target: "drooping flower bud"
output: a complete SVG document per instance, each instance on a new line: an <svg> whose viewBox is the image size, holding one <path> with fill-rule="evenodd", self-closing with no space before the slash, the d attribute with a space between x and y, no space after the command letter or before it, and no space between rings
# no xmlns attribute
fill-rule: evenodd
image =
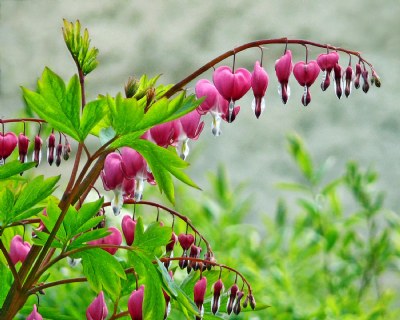
<svg viewBox="0 0 400 320"><path fill-rule="evenodd" d="M235 101L240 99L248 92L251 87L251 73L246 69L242 68L238 68L233 72L231 68L227 66L221 66L216 69L213 74L213 81L215 86L223 98L229 101L229 105L228 112L226 116L227 121L230 122L234 121L234 107Z"/></svg>
<svg viewBox="0 0 400 320"><path fill-rule="evenodd" d="M95 240L88 242L90 245L99 245L103 244L116 245L121 245L122 241L122 236L120 232L117 228L113 227L109 227L108 230L112 233L107 236L103 238ZM111 248L101 248L104 250L108 252L112 255L114 255L118 249L119 248L115 248L109 247Z"/></svg>
<svg viewBox="0 0 400 320"><path fill-rule="evenodd" d="M27 157L29 142L30 141L26 135L22 133L20 133L18 137L18 141L19 157L20 162L23 163L27 161Z"/></svg>
<svg viewBox="0 0 400 320"><path fill-rule="evenodd" d="M335 83L334 81L335 86L335 90L336 96L340 99L342 95L342 70L341 66L337 63L334 67L334 73Z"/></svg>
<svg viewBox="0 0 400 320"><path fill-rule="evenodd" d="M249 294L249 297L250 305L252 309L253 310L254 310L256 306L256 302L254 296L251 294Z"/></svg>
<svg viewBox="0 0 400 320"><path fill-rule="evenodd" d="M63 152L63 147L62 143L59 143L56 148L56 160L55 162L57 167L59 167L60 166Z"/></svg>
<svg viewBox="0 0 400 320"><path fill-rule="evenodd" d="M362 90L363 90L365 94L366 93L369 91L369 79L368 70L364 69L361 74L362 74L363 81Z"/></svg>
<svg viewBox="0 0 400 320"><path fill-rule="evenodd" d="M317 62L320 68L324 73L323 80L321 84L321 89L324 91L329 87L330 83L330 76L331 72L336 64L338 63L339 59L339 54L336 52L329 52L331 53L321 54L317 57Z"/></svg>
<svg viewBox="0 0 400 320"><path fill-rule="evenodd" d="M7 157L9 157L16 147L18 142L18 140L16 136L13 132L9 132L5 134L4 134L0 132L0 165L4 164Z"/></svg>
<svg viewBox="0 0 400 320"><path fill-rule="evenodd" d="M237 294L235 303L233 308L233 312L237 315L241 312L241 299L243 298L244 294L242 291L238 291Z"/></svg>
<svg viewBox="0 0 400 320"><path fill-rule="evenodd" d="M220 297L224 290L224 286L222 281L220 278L218 281L213 284L211 291L213 292L213 296L211 302L211 310L213 314L216 314L218 312L220 305Z"/></svg>
<svg viewBox="0 0 400 320"><path fill-rule="evenodd" d="M346 99L351 94L353 81L353 70L350 64L346 69L344 74L345 82L345 93Z"/></svg>
<svg viewBox="0 0 400 320"><path fill-rule="evenodd" d="M132 292L128 301L128 310L132 320L142 320L143 318L143 313L142 309L143 305L144 292L145 286L141 285L139 289Z"/></svg>
<svg viewBox="0 0 400 320"><path fill-rule="evenodd" d="M68 138L65 138L65 142L63 148L63 158L64 160L68 160L71 152L71 146L68 140L66 139Z"/></svg>
<svg viewBox="0 0 400 320"><path fill-rule="evenodd" d="M197 281L194 287L194 301L199 310L200 317L196 316L196 320L201 319L204 314L204 309L203 305L207 286L207 279L203 276L201 279Z"/></svg>
<svg viewBox="0 0 400 320"><path fill-rule="evenodd" d="M26 242L25 243L20 235L15 235L12 239L10 245L10 249L9 253L11 260L14 265L18 262L19 262L23 263L25 260L31 248L31 247L30 243Z"/></svg>
<svg viewBox="0 0 400 320"><path fill-rule="evenodd" d="M178 241L178 239L177 235L173 232L172 232L170 241L168 243L166 246L166 256L170 258L173 258L174 254L173 255L173 250L175 245ZM164 264L165 268L168 270L171 264L171 261L165 261Z"/></svg>
<svg viewBox="0 0 400 320"><path fill-rule="evenodd" d="M55 149L55 145L56 139L54 133L52 132L49 137L47 143L47 160L50 166L52 165L54 161Z"/></svg>
<svg viewBox="0 0 400 320"><path fill-rule="evenodd" d="M301 100L303 105L306 106L310 103L311 99L311 95L309 91L309 87L314 83L318 76L320 72L320 68L315 60L313 60L306 63L302 61L296 63L293 70L293 74L300 85L304 87L304 93Z"/></svg>
<svg viewBox="0 0 400 320"><path fill-rule="evenodd" d="M37 308L36 304L34 304L33 309L33 310L26 319L27 320L40 320L44 319L42 317L37 310Z"/></svg>
<svg viewBox="0 0 400 320"><path fill-rule="evenodd" d="M292 72L293 68L292 58L292 54L290 50L286 50L285 54L275 62L275 70L277 78L279 83L278 92L281 97L284 104L286 104L290 96L290 88L288 84L290 76Z"/></svg>
<svg viewBox="0 0 400 320"><path fill-rule="evenodd" d="M200 253L201 255L202 248L197 246L193 244L190 249L190 252L189 257L192 258L196 258L196 259L200 258ZM187 268L187 271L189 274L192 269L196 271L197 269L198 271L198 263L195 261L190 261Z"/></svg>
<svg viewBox="0 0 400 320"><path fill-rule="evenodd" d="M372 69L372 77L371 82L373 85L374 83L376 87L380 88L381 86L381 82L380 78L374 69Z"/></svg>
<svg viewBox="0 0 400 320"><path fill-rule="evenodd" d="M87 320L105 320L108 314L108 310L107 306L105 302L103 290L98 295L92 302L89 306L86 311L86 316Z"/></svg>
<svg viewBox="0 0 400 320"><path fill-rule="evenodd" d="M229 316L232 313L234 304L236 299L237 294L239 290L239 289L236 283L234 284L233 284L229 291L229 298L227 304L227 312Z"/></svg>
<svg viewBox="0 0 400 320"><path fill-rule="evenodd" d="M137 222L138 221L133 220L129 215L125 215L122 220L122 229L126 242L128 246L132 245L132 244L134 240L135 230Z"/></svg>
<svg viewBox="0 0 400 320"><path fill-rule="evenodd" d="M360 86L360 79L362 71L360 63L357 63L356 66L355 76L354 85L357 90Z"/></svg>
<svg viewBox="0 0 400 320"><path fill-rule="evenodd" d="M216 261L216 260L213 254L209 251L207 251L204 255L204 260L207 261L208 261L212 263L208 263L206 262L203 268L205 268L209 271L210 271L212 267Z"/></svg>
<svg viewBox="0 0 400 320"><path fill-rule="evenodd" d="M37 162L36 167L40 164L42 155L41 154L41 149L43 141L42 140L39 135L36 135L35 137L34 146L34 150L32 156L32 161Z"/></svg>
<svg viewBox="0 0 400 320"><path fill-rule="evenodd" d="M254 96L254 99L252 103L252 108L255 114L258 119L265 108L265 100L264 96L268 86L269 81L269 77L265 69L261 66L259 61L256 61L253 72L252 71L251 85Z"/></svg>

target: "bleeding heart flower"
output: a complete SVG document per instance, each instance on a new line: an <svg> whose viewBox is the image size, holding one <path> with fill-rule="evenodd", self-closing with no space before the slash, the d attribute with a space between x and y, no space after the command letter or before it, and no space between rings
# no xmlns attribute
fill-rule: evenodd
<svg viewBox="0 0 400 320"><path fill-rule="evenodd" d="M252 108L255 114L258 119L265 108L265 101L264 97L267 87L268 87L269 77L267 73L264 68L260 65L259 61L256 61L252 75L251 82L251 86L253 91L254 97L252 104Z"/></svg>
<svg viewBox="0 0 400 320"><path fill-rule="evenodd" d="M194 236L191 234L181 234L178 236L178 240L181 246L185 251L189 250L192 245L194 242Z"/></svg>
<svg viewBox="0 0 400 320"><path fill-rule="evenodd" d="M279 83L278 92L281 96L283 103L286 104L290 96L290 88L288 84L290 76L292 72L293 68L292 58L292 54L290 50L286 50L285 54L275 62L275 70Z"/></svg>
<svg viewBox="0 0 400 320"><path fill-rule="evenodd" d="M158 145L166 148L171 145L175 144L179 134L179 124L177 120L173 120L175 121L171 121L157 125L151 128L149 131L151 138L152 141Z"/></svg>
<svg viewBox="0 0 400 320"><path fill-rule="evenodd" d="M296 63L293 70L293 74L300 85L304 87L304 93L302 97L302 103L305 107L310 103L311 99L311 95L309 91L309 87L314 83L318 76L320 72L320 68L315 60L313 60L306 63L302 61Z"/></svg>
<svg viewBox="0 0 400 320"><path fill-rule="evenodd" d="M205 99L202 103L196 110L202 115L203 115L209 112L213 118L212 125L212 132L214 136L219 136L221 132L220 128L221 120L227 121L226 115L229 114L229 101L223 98L220 94L214 85L210 81L205 79L200 79L197 83L195 87L196 97L199 98L205 97ZM232 118L235 118L240 111L240 107L235 107L233 111Z"/></svg>
<svg viewBox="0 0 400 320"><path fill-rule="evenodd" d="M111 234L103 238L95 240L88 242L90 245L99 245L104 244L117 245L121 245L122 241L122 236L120 232L117 228L113 227L109 227L108 229L111 233ZM101 248L104 250L108 252L112 255L114 255L118 249L119 248L113 248L109 247L111 248Z"/></svg>
<svg viewBox="0 0 400 320"><path fill-rule="evenodd" d="M202 248L197 246L193 244L190 249L190 252L189 257L192 258L196 258L196 259L200 258L200 253L201 255ZM196 271L197 270L199 269L199 264L195 261L190 261L187 268L187 271L189 274L192 269Z"/></svg>
<svg viewBox="0 0 400 320"><path fill-rule="evenodd" d="M132 244L134 240L135 230L137 222L138 221L133 220L130 215L125 215L122 220L122 225L121 223L123 233L127 244L128 246L132 245Z"/></svg>
<svg viewBox="0 0 400 320"><path fill-rule="evenodd" d="M27 157L29 142L30 141L26 135L22 133L20 133L18 137L18 141L19 157L20 162L23 163L27 161Z"/></svg>
<svg viewBox="0 0 400 320"><path fill-rule="evenodd" d="M108 312L107 306L105 302L104 295L103 291L101 291L98 296L94 299L87 309L86 314L87 320L103 320L107 318Z"/></svg>
<svg viewBox="0 0 400 320"><path fill-rule="evenodd" d="M213 81L215 86L223 98L230 102L229 103L228 114L226 114L226 118L228 122L234 121L234 103L242 97L248 92L251 87L251 73L247 69L241 68L236 69L233 73L231 68L227 66L221 66L216 69L213 74Z"/></svg>
<svg viewBox="0 0 400 320"><path fill-rule="evenodd" d="M104 163L104 167L100 174L103 184L104 189L107 191L112 190L114 193L114 197L111 202L111 206L115 215L118 215L121 209L123 204L122 193L122 186L125 177L122 168L122 157L118 152L113 152L108 154L106 158Z"/></svg>
<svg viewBox="0 0 400 320"><path fill-rule="evenodd" d="M339 54L336 52L329 52L331 53L321 54L317 57L317 62L321 70L324 72L323 81L321 84L321 89L324 91L329 87L330 83L330 76L331 72L336 64L338 63L339 59Z"/></svg>
<svg viewBox="0 0 400 320"><path fill-rule="evenodd" d="M363 89L364 93L367 93L369 89L369 79L368 70L364 69L361 74L362 74L363 82L362 91Z"/></svg>
<svg viewBox="0 0 400 320"><path fill-rule="evenodd" d="M241 311L241 299L243 298L244 294L242 291L238 291L236 296L236 300L234 305L233 307L233 311L237 316Z"/></svg>
<svg viewBox="0 0 400 320"><path fill-rule="evenodd" d="M189 139L197 140L204 127L204 122L200 122L201 116L197 110L193 110L193 111L178 119L179 128L178 133L179 131L176 147L177 152L182 159L185 160L189 153L189 148L188 143Z"/></svg>
<svg viewBox="0 0 400 320"><path fill-rule="evenodd" d="M28 242L24 242L21 236L17 235L12 238L10 246L10 250L9 254L12 262L14 265L18 262L19 262L23 263L27 256L31 248L31 246Z"/></svg>
<svg viewBox="0 0 400 320"><path fill-rule="evenodd" d="M207 279L203 276L201 279L197 281L194 287L194 301L199 310L200 316L201 317L196 316L196 320L201 319L204 313L204 309L203 305L207 286Z"/></svg>
<svg viewBox="0 0 400 320"><path fill-rule="evenodd" d="M132 292L128 301L128 310L130 314L132 320L142 320L143 318L143 314L142 308L143 304L144 292L145 287L143 284L139 289Z"/></svg>
<svg viewBox="0 0 400 320"><path fill-rule="evenodd" d="M4 134L0 132L0 165L4 164L6 158L9 157L16 147L18 142L18 140L16 136L13 132L9 132L5 134Z"/></svg>
<svg viewBox="0 0 400 320"><path fill-rule="evenodd" d="M141 200L143 192L144 187L144 183L146 180L151 184L155 184L153 175L149 172L147 163L145 159L135 150L127 147L123 147L121 151L122 161L122 165L121 167L124 174L127 179L134 179L136 182L134 199L137 201Z"/></svg>
<svg viewBox="0 0 400 320"><path fill-rule="evenodd" d="M224 290L224 286L222 281L221 279L217 279L219 280L213 284L212 287L211 291L213 292L213 296L211 302L211 310L214 315L218 312L220 305L220 297Z"/></svg>
<svg viewBox="0 0 400 320"><path fill-rule="evenodd" d="M27 320L41 320L43 319L41 315L38 313L36 304L34 304L33 309L33 310L30 315L25 319Z"/></svg>

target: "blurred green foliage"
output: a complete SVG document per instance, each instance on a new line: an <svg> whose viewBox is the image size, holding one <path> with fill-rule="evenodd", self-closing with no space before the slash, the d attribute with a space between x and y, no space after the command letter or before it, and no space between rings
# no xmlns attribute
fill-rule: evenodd
<svg viewBox="0 0 400 320"><path fill-rule="evenodd" d="M204 194L200 202L183 195L180 200L180 209L189 213L194 224L203 226L204 235L217 245L216 257L219 261L240 269L253 285L257 302L271 305L268 309L251 314L243 313L235 319L398 319L400 315L400 286L397 281L400 269L400 220L399 215L383 207L383 193L377 191L377 173L371 169L364 169L354 162L349 162L341 176L328 179L330 159L321 165L314 164L310 154L300 136L292 134L287 137L289 153L301 174L299 181L279 183L278 187L284 190L283 197L277 202L275 214L265 214L263 222L248 221L252 200L243 196L244 185L232 188L222 165L216 174L210 176L212 191Z"/></svg>

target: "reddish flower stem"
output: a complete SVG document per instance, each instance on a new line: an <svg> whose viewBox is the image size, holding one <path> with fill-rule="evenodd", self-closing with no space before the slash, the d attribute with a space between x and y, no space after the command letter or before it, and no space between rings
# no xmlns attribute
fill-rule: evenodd
<svg viewBox="0 0 400 320"><path fill-rule="evenodd" d="M190 82L217 64L229 57L235 55L240 52L251 48L260 47L264 45L277 44L293 44L306 45L338 51L357 56L359 59L367 64L373 69L373 65L361 57L361 53L357 51L353 51L347 49L326 44L322 44L306 40L298 39L279 38L277 39L268 39L255 41L244 44L226 52L213 59L176 84L171 88L163 95L168 98L169 98L177 92L181 90Z"/></svg>
<svg viewBox="0 0 400 320"><path fill-rule="evenodd" d="M172 215L177 217L184 221L187 225L189 225L192 230L202 239L206 246L208 252L213 253L211 246L209 242L197 229L192 223L189 218L172 209L157 203L149 201L140 201L136 202L132 199L124 200L124 204L146 205L162 209L166 211ZM107 202L103 204L103 207L107 207L111 205L111 203Z"/></svg>

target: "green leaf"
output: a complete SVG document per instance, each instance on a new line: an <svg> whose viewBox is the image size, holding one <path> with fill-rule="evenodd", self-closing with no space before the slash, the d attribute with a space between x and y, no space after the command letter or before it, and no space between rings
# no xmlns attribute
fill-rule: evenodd
<svg viewBox="0 0 400 320"><path fill-rule="evenodd" d="M160 147L146 140L140 139L131 141L127 141L128 146L138 151L146 160L149 165L161 192L164 192L169 200L174 204L174 187L171 174L186 184L195 188L199 188L181 169L188 167L188 163L179 158L176 153Z"/></svg>
<svg viewBox="0 0 400 320"><path fill-rule="evenodd" d="M107 99L108 104L112 121L112 126L117 134L121 135L129 133L134 131L138 131L138 124L144 116L144 111L143 107L139 106L137 100L133 98L123 98L119 92L115 99L108 96Z"/></svg>
<svg viewBox="0 0 400 320"><path fill-rule="evenodd" d="M85 105L82 116L80 126L80 135L82 140L84 140L92 129L102 120L106 112L106 100L102 99L91 101Z"/></svg>
<svg viewBox="0 0 400 320"><path fill-rule="evenodd" d="M48 68L45 68L41 78L38 82L38 93L22 87L24 98L30 108L37 113L40 117L48 122L55 129L63 132L78 141L82 141L79 130L80 100L80 87L78 78L75 74L69 82L67 88L62 79L56 74Z"/></svg>
<svg viewBox="0 0 400 320"><path fill-rule="evenodd" d="M12 192L7 188L3 188L5 189L0 190L0 226L3 225L3 222L6 222L11 218L14 201L14 196Z"/></svg>
<svg viewBox="0 0 400 320"><path fill-rule="evenodd" d="M146 255L137 249L136 251L130 251L129 254L134 265L134 268L138 273L141 269L141 280L144 276L144 282L145 288L144 293L143 310L144 320L158 319L163 319L164 314L165 310L165 300L162 291L162 281L155 265L153 265L152 260Z"/></svg>
<svg viewBox="0 0 400 320"><path fill-rule="evenodd" d="M13 277L9 267L0 262L0 277L1 281L0 292L0 305L3 305L5 299L11 286L13 281Z"/></svg>
<svg viewBox="0 0 400 320"><path fill-rule="evenodd" d="M19 195L14 204L13 209L13 216L10 222L18 221L21 215L25 211L30 209L41 201L45 199L54 192L55 188L60 176L50 178L46 179L42 176L38 176L29 182L22 191ZM26 218L26 215L23 216Z"/></svg>
<svg viewBox="0 0 400 320"><path fill-rule="evenodd" d="M172 231L170 227L166 227L160 226L159 222L154 222L149 225L145 231L146 232L141 232L143 224L142 217L138 217L137 223L135 231L134 246L145 252L150 254L160 247L166 245L170 241L171 237ZM136 231L137 228L139 232ZM139 223L139 227L137 226Z"/></svg>
<svg viewBox="0 0 400 320"><path fill-rule="evenodd" d="M83 272L87 278L90 286L98 294L101 290L105 290L111 297L114 301L119 297L121 289L121 278L126 279L125 271L114 257L106 251L99 248L94 248L89 250L83 251L73 256L82 258Z"/></svg>
<svg viewBox="0 0 400 320"><path fill-rule="evenodd" d="M25 171L36 166L36 162L21 163L20 161L16 160L15 161L9 162L5 164L0 166L0 180L4 180L15 175Z"/></svg>
<svg viewBox="0 0 400 320"><path fill-rule="evenodd" d="M288 144L288 148L290 153L296 161L298 166L305 178L311 182L313 182L314 176L314 172L311 157L305 146L303 141L299 136L295 134L287 135Z"/></svg>

